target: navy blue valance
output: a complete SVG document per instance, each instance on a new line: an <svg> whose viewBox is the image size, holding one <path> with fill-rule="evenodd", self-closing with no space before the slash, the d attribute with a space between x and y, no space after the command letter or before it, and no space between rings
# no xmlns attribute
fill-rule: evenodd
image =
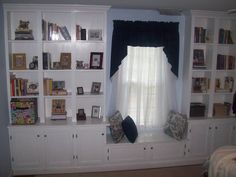
<svg viewBox="0 0 236 177"><path fill-rule="evenodd" d="M171 71L178 77L179 57L179 33L178 29L179 23L177 22L154 22L132 21L128 21L114 20L113 29L112 43L111 58L110 77L112 77L114 73L118 70L119 65L120 65L122 60L126 57L127 53L127 46L155 47L164 47L164 51L168 59L168 62L172 65Z"/></svg>

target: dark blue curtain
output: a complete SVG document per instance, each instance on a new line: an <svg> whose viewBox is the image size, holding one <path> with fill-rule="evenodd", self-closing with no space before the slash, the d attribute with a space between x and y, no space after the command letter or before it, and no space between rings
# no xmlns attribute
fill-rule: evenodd
<svg viewBox="0 0 236 177"><path fill-rule="evenodd" d="M132 21L128 21L114 20L114 26L112 40L111 62L110 73L110 78L117 71L120 64L127 54L127 46L155 47L164 47L164 51L168 59L168 62L172 65L171 71L178 77L179 57L179 33L178 29L179 23L177 22L152 22Z"/></svg>

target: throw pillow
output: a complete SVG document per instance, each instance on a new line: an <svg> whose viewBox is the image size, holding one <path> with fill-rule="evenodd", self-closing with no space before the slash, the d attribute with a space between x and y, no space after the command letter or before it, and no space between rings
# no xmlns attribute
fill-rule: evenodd
<svg viewBox="0 0 236 177"><path fill-rule="evenodd" d="M179 113L177 112L171 111L168 116L168 118L164 128L164 132L171 137L175 138L175 139L180 141L181 140L185 138L186 138L188 127L188 125L187 116Z"/></svg>
<svg viewBox="0 0 236 177"><path fill-rule="evenodd" d="M111 136L114 142L115 143L116 143L120 142L123 137L124 137L124 133L122 127L122 125L121 124L123 119L121 113L118 111L116 111L115 114L110 117L109 118L110 128Z"/></svg>
<svg viewBox="0 0 236 177"><path fill-rule="evenodd" d="M134 143L138 135L137 127L136 126L133 120L130 116L127 116L122 122L122 126L124 133L129 141L129 142Z"/></svg>

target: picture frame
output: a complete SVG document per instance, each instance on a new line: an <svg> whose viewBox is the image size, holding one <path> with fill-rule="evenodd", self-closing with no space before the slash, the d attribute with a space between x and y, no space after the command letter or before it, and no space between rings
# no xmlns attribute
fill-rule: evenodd
<svg viewBox="0 0 236 177"><path fill-rule="evenodd" d="M62 68L61 67L60 62L53 62L53 68L54 70L58 70Z"/></svg>
<svg viewBox="0 0 236 177"><path fill-rule="evenodd" d="M83 87L77 87L77 95L83 95L84 94Z"/></svg>
<svg viewBox="0 0 236 177"><path fill-rule="evenodd" d="M92 40L101 41L102 39L102 30L100 29L89 29L88 32L88 40Z"/></svg>
<svg viewBox="0 0 236 177"><path fill-rule="evenodd" d="M60 58L60 65L61 69L71 69L71 53L61 53Z"/></svg>
<svg viewBox="0 0 236 177"><path fill-rule="evenodd" d="M90 57L90 69L102 69L103 57L103 52L91 52Z"/></svg>
<svg viewBox="0 0 236 177"><path fill-rule="evenodd" d="M62 115L66 114L65 107L66 102L65 99L53 99L52 102L52 115Z"/></svg>
<svg viewBox="0 0 236 177"><path fill-rule="evenodd" d="M92 82L91 93L92 94L99 94L100 93L101 83L102 82Z"/></svg>
<svg viewBox="0 0 236 177"><path fill-rule="evenodd" d="M12 60L12 64L11 69L14 70L25 70L26 68L26 54L24 53L13 53Z"/></svg>
<svg viewBox="0 0 236 177"><path fill-rule="evenodd" d="M98 118L99 119L101 115L101 106L92 106L91 118Z"/></svg>

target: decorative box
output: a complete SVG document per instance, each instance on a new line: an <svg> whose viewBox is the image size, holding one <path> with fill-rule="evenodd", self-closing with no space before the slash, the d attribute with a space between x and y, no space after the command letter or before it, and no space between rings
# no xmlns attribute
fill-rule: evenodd
<svg viewBox="0 0 236 177"><path fill-rule="evenodd" d="M11 114L12 124L17 125L21 125L34 124L36 123L38 118L37 107L37 98L12 98L11 101Z"/></svg>
<svg viewBox="0 0 236 177"><path fill-rule="evenodd" d="M205 104L201 103L191 103L190 108L190 117L204 117L205 115L205 108L206 108Z"/></svg>

